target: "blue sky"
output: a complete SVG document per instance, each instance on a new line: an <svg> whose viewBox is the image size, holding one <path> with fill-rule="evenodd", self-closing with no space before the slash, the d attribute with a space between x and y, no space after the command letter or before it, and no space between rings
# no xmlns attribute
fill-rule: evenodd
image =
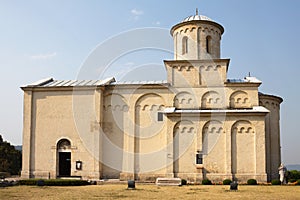
<svg viewBox="0 0 300 200"><path fill-rule="evenodd" d="M283 161L287 164L300 163L299 149L300 134L298 130L298 113L300 113L299 102L300 97L298 79L300 72L299 62L300 30L299 22L300 16L300 0L282 0L278 1L266 0L254 0L250 1L242 0L187 0L183 1L169 0L162 1L130 0L99 1L67 0L33 1L0 0L0 70L1 74L0 85L1 92L0 133L8 141L14 144L22 144L22 92L19 86L47 77L53 77L57 79L76 79L79 71L86 58L98 45L111 37L132 29L148 27L158 27L164 29L167 35L170 28L184 18L195 13L195 8L198 7L200 14L208 16L223 25L225 29L222 39L222 58L231 58L228 78L243 78L249 72L264 82L260 88L261 92L278 95L284 98L281 109L281 140ZM119 59L114 65L117 71L119 66L126 68L139 64L153 63L162 69L160 76L164 75L162 59L173 59L171 53L150 51L139 52ZM161 77L150 77L155 75L141 71L140 77L156 79ZM159 40L162 38L151 38Z"/></svg>

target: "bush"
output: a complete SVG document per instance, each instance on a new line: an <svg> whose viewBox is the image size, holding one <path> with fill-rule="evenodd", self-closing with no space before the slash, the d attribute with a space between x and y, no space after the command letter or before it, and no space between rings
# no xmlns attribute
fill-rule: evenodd
<svg viewBox="0 0 300 200"><path fill-rule="evenodd" d="M295 182L300 179L300 171L294 170L289 170L291 171L287 171L287 178L288 182Z"/></svg>
<svg viewBox="0 0 300 200"><path fill-rule="evenodd" d="M37 181L40 179L27 179L23 180L19 180L19 185L37 185Z"/></svg>
<svg viewBox="0 0 300 200"><path fill-rule="evenodd" d="M187 185L187 180L183 179L181 179L181 185Z"/></svg>
<svg viewBox="0 0 300 200"><path fill-rule="evenodd" d="M247 181L247 185L257 185L257 181L254 179L250 179Z"/></svg>
<svg viewBox="0 0 300 200"><path fill-rule="evenodd" d="M271 181L271 184L274 185L281 185L281 181L279 179L275 179Z"/></svg>
<svg viewBox="0 0 300 200"><path fill-rule="evenodd" d="M49 179L45 180L37 179L27 179L25 180L20 180L19 183L21 185L37 185L42 181L43 181L45 186L76 186L89 185L89 182L84 180L80 180L64 179Z"/></svg>
<svg viewBox="0 0 300 200"><path fill-rule="evenodd" d="M212 185L212 182L208 179L203 179L202 182L203 185Z"/></svg>
<svg viewBox="0 0 300 200"><path fill-rule="evenodd" d="M295 185L300 185L300 179L298 180L297 180Z"/></svg>
<svg viewBox="0 0 300 200"><path fill-rule="evenodd" d="M223 179L223 185L229 185L233 182L229 179L225 179L224 181Z"/></svg>

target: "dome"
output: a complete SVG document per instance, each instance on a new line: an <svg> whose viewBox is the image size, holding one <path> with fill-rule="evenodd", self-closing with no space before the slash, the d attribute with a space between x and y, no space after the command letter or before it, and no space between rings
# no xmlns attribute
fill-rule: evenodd
<svg viewBox="0 0 300 200"><path fill-rule="evenodd" d="M194 21L198 20L207 21L212 21L213 23L213 20L206 16L202 15L192 15L188 17L183 20L182 22Z"/></svg>

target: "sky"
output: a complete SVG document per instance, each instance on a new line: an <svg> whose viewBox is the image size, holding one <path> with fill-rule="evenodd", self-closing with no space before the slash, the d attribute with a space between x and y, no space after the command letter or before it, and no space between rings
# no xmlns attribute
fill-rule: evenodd
<svg viewBox="0 0 300 200"><path fill-rule="evenodd" d="M23 94L20 86L48 77L65 80L76 79L87 59L93 50L113 38L136 29L143 29L151 27L166 34L162 38L152 34L147 38L172 46L169 29L186 17L195 14L195 9L199 8L199 13L208 17L223 25L225 31L222 37L221 58L231 58L228 74L228 78L243 78L249 73L264 82L259 88L261 92L280 96L285 100L281 105L281 135L282 157L283 162L287 164L300 164L299 147L300 135L298 128L299 101L300 97L298 78L300 71L299 61L300 31L300 1L296 0L222 0L166 0L162 1L154 0L97 0L48 0L25 0L0 0L0 71L1 75L0 84L1 97L0 104L0 133L5 140L17 145L22 144ZM132 52L127 55L122 55L112 62L107 74L115 75L117 79L166 79L163 64L163 60L173 59L172 52L147 49L148 50ZM140 65L138 76L125 72ZM118 45L112 45L116 49Z"/></svg>

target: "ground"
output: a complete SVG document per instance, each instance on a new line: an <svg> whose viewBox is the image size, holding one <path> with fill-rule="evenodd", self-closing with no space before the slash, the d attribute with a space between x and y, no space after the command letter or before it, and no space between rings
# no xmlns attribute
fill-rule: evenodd
<svg viewBox="0 0 300 200"><path fill-rule="evenodd" d="M300 199L300 187L296 186L253 186L239 185L239 190L236 192L229 191L229 186L225 186L221 185L217 186L206 186L202 185L192 186L184 186L180 187L176 186L162 186L150 185L136 184L136 190L128 190L126 184L116 184L114 185L95 185L89 186L67 187L55 187L46 186L42 187L34 186L17 186L4 188L0 188L0 199L40 199L85 199L186 199L252 199L281 199L279 200L288 199Z"/></svg>

